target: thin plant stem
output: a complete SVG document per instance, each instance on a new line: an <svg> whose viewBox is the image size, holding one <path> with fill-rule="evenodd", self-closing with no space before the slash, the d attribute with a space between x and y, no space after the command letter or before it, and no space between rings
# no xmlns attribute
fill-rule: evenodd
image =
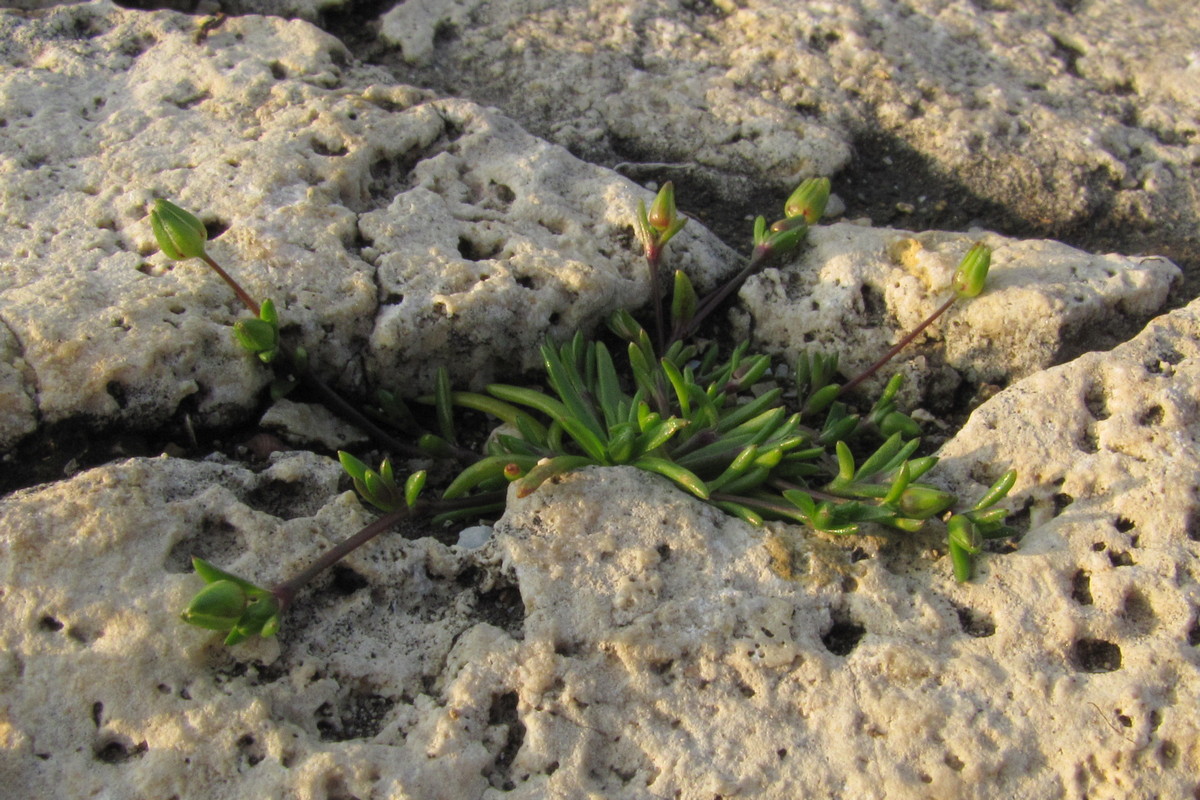
<svg viewBox="0 0 1200 800"><path fill-rule="evenodd" d="M647 254L647 259L655 317L655 342L660 353L665 350L664 333L664 320L660 266L661 250L655 249Z"/></svg>
<svg viewBox="0 0 1200 800"><path fill-rule="evenodd" d="M951 307L958 298L955 294L944 303L919 325L890 349L877 361L861 373L840 388L839 396L848 392L855 388L886 364L931 324Z"/></svg>
<svg viewBox="0 0 1200 800"><path fill-rule="evenodd" d="M238 282L234 279L214 260L205 253L199 257L224 280L228 286L232 289L239 299L251 312L257 318L260 314L260 306L246 291Z"/></svg>
<svg viewBox="0 0 1200 800"><path fill-rule="evenodd" d="M771 251L761 247L756 247L746 265L739 273L718 289L703 298L698 304L692 319L689 323L678 327L672 332L671 342L682 340L691 336L699 329L700 325L728 296L741 287L746 280L765 266Z"/></svg>
<svg viewBox="0 0 1200 800"><path fill-rule="evenodd" d="M420 501L411 508L407 507L390 512L370 523L351 536L319 555L315 561L302 571L270 589L284 611L293 602L299 589L352 552L393 527L405 519L484 505L504 498L504 491L498 491L450 500Z"/></svg>

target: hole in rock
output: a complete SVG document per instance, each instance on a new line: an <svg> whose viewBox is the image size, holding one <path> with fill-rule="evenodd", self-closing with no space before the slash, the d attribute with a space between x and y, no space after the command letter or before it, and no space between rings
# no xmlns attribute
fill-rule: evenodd
<svg viewBox="0 0 1200 800"><path fill-rule="evenodd" d="M1080 569L1073 575L1072 581L1071 598L1081 605L1093 605L1093 597L1090 591L1090 574L1085 570Z"/></svg>
<svg viewBox="0 0 1200 800"><path fill-rule="evenodd" d="M318 138L314 137L310 143L311 150L319 155L329 157L338 157L346 155L349 151L347 146L341 142L334 144L327 143Z"/></svg>
<svg viewBox="0 0 1200 800"><path fill-rule="evenodd" d="M963 631L974 638L985 638L994 635L996 628L994 621L989 614L964 607L956 607L957 615Z"/></svg>
<svg viewBox="0 0 1200 800"><path fill-rule="evenodd" d="M1154 627L1156 620L1156 615L1150 602L1141 592L1134 588L1127 593L1124 599L1122 615L1136 634L1147 634Z"/></svg>
<svg viewBox="0 0 1200 800"><path fill-rule="evenodd" d="M503 586L480 594L476 606L476 612L480 620L500 628L516 639L523 639L524 605L517 587Z"/></svg>
<svg viewBox="0 0 1200 800"><path fill-rule="evenodd" d="M1187 520L1187 527L1186 529L1188 538L1193 541L1200 541L1200 507L1193 507L1189 512Z"/></svg>
<svg viewBox="0 0 1200 800"><path fill-rule="evenodd" d="M843 621L835 621L831 628L821 638L826 648L835 655L846 657L853 650L865 634L865 628L851 621L845 620Z"/></svg>
<svg viewBox="0 0 1200 800"><path fill-rule="evenodd" d="M348 596L359 590L367 587L370 583L365 577L353 569L343 564L336 564L331 570L330 590L335 594L341 596Z"/></svg>
<svg viewBox="0 0 1200 800"><path fill-rule="evenodd" d="M217 239L227 231L230 226L228 222L218 219L204 221L208 240L211 241Z"/></svg>
<svg viewBox="0 0 1200 800"><path fill-rule="evenodd" d="M1120 669L1122 663L1121 650L1117 644L1099 639L1084 638L1079 640L1072 646L1070 656L1072 664L1076 669L1091 673L1099 673L1110 672Z"/></svg>
<svg viewBox="0 0 1200 800"><path fill-rule="evenodd" d="M1058 516L1070 505L1074 502L1074 497L1068 494L1060 492L1052 496L1052 500L1054 507L1054 516Z"/></svg>
<svg viewBox="0 0 1200 800"><path fill-rule="evenodd" d="M518 696L516 692L508 692L493 697L489 712L488 724L492 726L505 725L507 729L504 742L496 756L491 770L485 770L492 785L510 792L515 786L510 774L511 766L524 741L526 727L518 715Z"/></svg>
<svg viewBox="0 0 1200 800"><path fill-rule="evenodd" d="M272 61L269 65L270 72L275 80L283 80L288 77L288 73L286 67L278 61Z"/></svg>
<svg viewBox="0 0 1200 800"><path fill-rule="evenodd" d="M1100 421L1108 419L1111 415L1107 407L1107 400L1104 387L1094 384L1090 384L1085 394L1084 399L1085 405L1091 415L1095 420Z"/></svg>
<svg viewBox="0 0 1200 800"><path fill-rule="evenodd" d="M257 485L245 498L245 503L252 508L284 520L288 520L316 515L327 496L311 483L303 481L286 481L272 478Z"/></svg>
<svg viewBox="0 0 1200 800"><path fill-rule="evenodd" d="M111 381L106 384L105 390L113 399L120 409L126 408L128 401L128 397L124 386L119 381Z"/></svg>
<svg viewBox="0 0 1200 800"><path fill-rule="evenodd" d="M501 252L503 246L499 243L485 244L466 236L460 236L458 240L458 251L463 258L472 261L482 261L491 259Z"/></svg>
<svg viewBox="0 0 1200 800"><path fill-rule="evenodd" d="M38 623L38 629L49 632L57 632L63 629L64 623L53 617L48 615L41 617Z"/></svg>
<svg viewBox="0 0 1200 800"><path fill-rule="evenodd" d="M148 750L148 745L145 740L135 745L126 737L104 738L94 750L94 759L109 764L123 764L131 759L142 757Z"/></svg>
<svg viewBox="0 0 1200 800"><path fill-rule="evenodd" d="M1120 551L1109 551L1109 557L1110 561L1113 566L1131 566L1136 563L1132 557L1128 552Z"/></svg>
<svg viewBox="0 0 1200 800"><path fill-rule="evenodd" d="M316 725L322 741L345 741L356 739L370 738L376 735L383 727L385 717L396 704L394 699L371 692L351 689L339 702L336 708L330 703L323 703L316 711Z"/></svg>
<svg viewBox="0 0 1200 800"><path fill-rule="evenodd" d="M1162 407L1158 405L1154 405L1141 414L1138 419L1138 423L1143 426L1156 426L1162 423L1165 415Z"/></svg>

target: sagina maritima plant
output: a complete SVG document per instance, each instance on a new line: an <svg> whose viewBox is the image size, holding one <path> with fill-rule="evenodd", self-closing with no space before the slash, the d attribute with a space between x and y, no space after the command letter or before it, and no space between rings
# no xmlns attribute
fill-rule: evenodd
<svg viewBox="0 0 1200 800"><path fill-rule="evenodd" d="M677 212L672 184L664 185L649 208L640 203L635 224L651 277L654 324L650 333L627 310L614 313L608 326L625 347L617 355L604 343L578 334L564 343L545 342L540 351L545 370L543 388L492 383L484 393L454 391L444 369L439 371L433 394L421 399L434 409L428 427L397 395L381 390L376 404L361 411L311 374L303 348L292 347L280 333L278 310L269 299L257 304L206 252L205 228L195 216L164 200L157 201L150 220L163 252L172 259L200 258L217 272L254 316L233 327L238 343L276 371L276 396L301 384L373 438L376 446L399 456L423 455L459 461L462 469L433 497L424 470L399 479L389 457L375 470L348 452L338 455L361 497L383 513L376 521L322 555L303 572L265 589L196 558L193 565L205 584L181 616L191 624L225 632L227 645L253 635L272 636L299 589L316 575L406 517L421 516L435 521L500 513L510 490L524 497L554 476L591 466L628 465L663 476L695 496L755 526L777 519L842 536L882 527L912 533L936 517L943 517L954 576L966 582L984 539L1007 536L1006 510L994 507L1012 487L1016 474L1006 472L973 508L951 512L957 497L920 480L937 463L934 456L918 456L920 427L895 406L901 378L895 375L870 406L856 412L846 396L954 303L982 292L990 263L990 250L978 243L962 259L948 298L939 309L866 371L839 384L837 354L808 353L790 368L791 386L780 385L778 365L743 342L724 355L716 343L697 338L706 320L749 276L797 249L822 215L829 193L828 179L807 179L786 201L783 218L769 225L761 216L754 225L753 250L743 270L713 293L699 298L684 270L675 271L669 309L662 299L661 267L666 246L687 221ZM484 412L501 423L479 455L458 443L456 409Z"/></svg>

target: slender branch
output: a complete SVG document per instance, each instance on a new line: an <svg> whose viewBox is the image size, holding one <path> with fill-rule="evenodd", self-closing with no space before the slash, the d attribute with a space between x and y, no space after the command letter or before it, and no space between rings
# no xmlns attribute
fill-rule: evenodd
<svg viewBox="0 0 1200 800"><path fill-rule="evenodd" d="M214 260L205 253L199 257L224 280L228 286L232 289L239 299L251 312L257 318L260 314L260 306L246 291L239 283L235 280Z"/></svg>
<svg viewBox="0 0 1200 800"><path fill-rule="evenodd" d="M289 365L306 385L320 395L323 402L338 415L372 437L377 443L386 446L389 450L411 457L427 457L428 453L415 446L394 437L349 403L297 359L294 349L284 348ZM477 454L472 453L471 457L478 458Z"/></svg>
<svg viewBox="0 0 1200 800"><path fill-rule="evenodd" d="M933 322L948 310L958 298L957 294L951 297L925 320L890 349L877 361L843 386L838 392L839 396L848 392L855 388L886 364L898 353L909 344Z"/></svg>
<svg viewBox="0 0 1200 800"><path fill-rule="evenodd" d="M765 267L771 252L770 250L762 247L756 247L746 265L740 272L722 286L699 301L694 315L690 322L673 330L671 337L671 342L682 340L691 336L699 329L701 323L731 294L740 288L747 279Z"/></svg>
<svg viewBox="0 0 1200 800"><path fill-rule="evenodd" d="M656 247L646 253L651 284L652 298L655 314L655 342L660 353L665 351L664 332L664 317L662 299L662 291L660 274L660 265L661 251Z"/></svg>
<svg viewBox="0 0 1200 800"><path fill-rule="evenodd" d="M294 576L272 587L271 592L279 602L281 610L285 610L294 600L298 590L314 578L349 554L407 518L434 514L486 505L504 497L504 491L497 491L450 500L420 501L411 508L402 508L385 514L328 550L321 553L313 563Z"/></svg>

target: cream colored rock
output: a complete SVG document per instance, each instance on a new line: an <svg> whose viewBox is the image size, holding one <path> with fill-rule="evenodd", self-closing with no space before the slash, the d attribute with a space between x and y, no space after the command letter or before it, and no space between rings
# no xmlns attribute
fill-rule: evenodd
<svg viewBox="0 0 1200 800"><path fill-rule="evenodd" d="M640 305L648 295L647 276L631 232L636 201L651 195L613 173L578 161L490 110L395 84L379 69L352 65L342 44L307 23L256 17L230 18L198 40L200 20L171 12L138 13L101 1L30 13L0 12L0 53L10 68L1 72L0 219L0 315L16 346L2 346L4 394L0 447L28 431L36 418L49 422L82 415L110 422L152 424L180 411L205 422L226 422L254 402L268 375L233 344L227 327L245 312L222 283L198 262L173 264L157 253L146 214L154 196L171 197L221 233L209 251L256 296L275 299L287 327L308 350L317 373L345 388L362 391L368 382L411 395L428 390L435 364L446 364L461 385L536 365L536 344L545 336L594 327L613 309ZM693 224L675 242L703 285L730 267L733 256L713 235Z"/></svg>
<svg viewBox="0 0 1200 800"><path fill-rule="evenodd" d="M325 580L293 610L281 638L224 649L218 635L185 626L176 616L199 584L187 563L194 553L265 583L297 568L369 519L355 499L337 491L341 469L329 459L289 454L258 475L239 467L163 459L124 462L0 500L0 577L4 600L0 670L0 777L15 796L57 798L175 796L180 798L377 796L460 799L480 796L505 741L505 722L488 717L493 698L482 683L457 691L473 698L471 729L440 699L445 656L468 628L475 640L500 630L479 622L483 615L519 634L520 614L505 622L507 610L517 595L497 581L498 569L431 540L386 536Z"/></svg>
<svg viewBox="0 0 1200 800"><path fill-rule="evenodd" d="M630 468L591 470L568 476L511 505L489 545L473 551L385 535L301 597L278 639L222 649L218 635L183 627L173 615L199 583L182 569L193 551L262 581L296 568L368 518L351 496L336 494L337 465L308 456L287 456L258 477L238 467L158 459L125 462L0 501L0 560L7 615L1 623L5 784L27 796L176 794L181 799L265 795L455 798L798 796L928 797L1184 796L1194 789L1199 752L1196 582L1188 577L1196 547L1177 501L1150 467L1134 472L1119 497L1079 497L1052 520L1035 516L1015 553L987 555L981 581L956 585L933 537L830 540L787 525L756 530ZM1050 502L1038 481L1048 472L1083 476L1078 453L1044 453L1013 435L1003 441L1019 465L1040 457L1043 471L1022 477L1014 501ZM946 447L949 472L975 475L1005 466L961 440ZM1180 441L1172 467L1195 472L1197 456L1171 422ZM1191 389L1193 350L1181 349L1175 379ZM1055 393L1030 406L1031 415L1071 406Z"/></svg>
<svg viewBox="0 0 1200 800"><path fill-rule="evenodd" d="M794 261L779 268L769 268L747 282L740 292L755 339L793 364L802 351L839 352L842 373L850 377L869 366L953 295L949 288L957 265L976 240L994 248L986 292L972 300L960 300L867 385L879 385L896 371L904 371L916 394L928 401L943 398L962 381L1008 383L1086 351L1111 347L1129 336L1167 302L1181 275L1177 267L1165 259L1089 254L1053 241L1016 240L989 233L912 232L840 223L814 228Z"/></svg>
<svg viewBox="0 0 1200 800"><path fill-rule="evenodd" d="M850 206L868 205L877 223L902 226L913 213L928 227L959 227L979 215L1024 229L1069 231L1075 236L1188 243L1194 253L1200 210L1197 196L1200 117L1200 69L1194 55L1200 27L1189 0L1140 0L1116 4L1035 0L913 0L901 4L866 0L798 4L789 0L597 2L590 0L510 0L488 3L409 0L383 13L379 35L419 68L414 81L497 104L531 130L595 161L647 164L647 173L702 181L725 200L758 202L764 185L787 192L800 177L836 173L853 160L856 184L845 188Z"/></svg>

